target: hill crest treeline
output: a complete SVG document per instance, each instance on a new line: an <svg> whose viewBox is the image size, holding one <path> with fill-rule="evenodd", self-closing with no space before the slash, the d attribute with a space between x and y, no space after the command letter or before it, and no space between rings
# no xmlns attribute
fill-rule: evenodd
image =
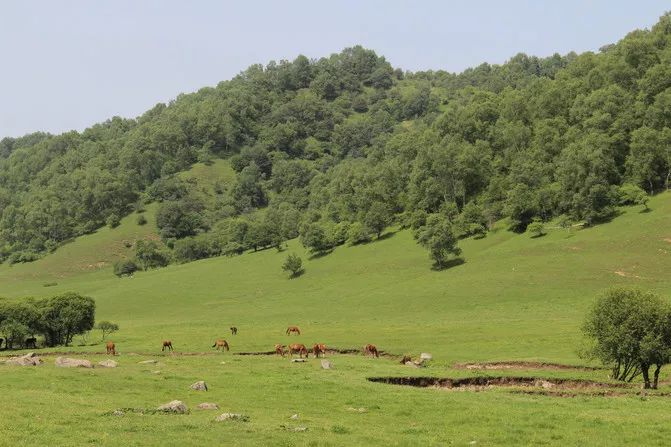
<svg viewBox="0 0 671 447"><path fill-rule="evenodd" d="M533 219L547 220L559 216L591 224L610 217L623 200L622 185L632 183L652 194L669 186L671 175L671 18L668 13L650 30L637 31L595 53L557 55L542 59L519 54L500 66L482 65L459 74L436 71L405 73L369 50L357 46L315 61L299 55L294 61L254 65L230 80L157 106L136 119L115 118L82 131L53 135L38 133L0 141L0 261L31 261L77 235L89 233L150 201L162 202L156 219L163 239L179 259L187 260L273 245L300 235L305 244L319 252L342 243L366 241L394 222L419 228L430 214L441 214L461 237L482 232L488 223L507 216L514 231L523 231ZM214 196L203 196L194 185L174 175L198 161L208 163L214 158L228 158L237 174L234 182L216 185Z"/></svg>

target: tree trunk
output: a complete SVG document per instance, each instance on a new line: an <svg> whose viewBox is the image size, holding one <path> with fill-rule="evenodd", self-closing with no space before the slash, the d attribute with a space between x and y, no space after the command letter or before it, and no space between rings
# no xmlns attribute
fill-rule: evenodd
<svg viewBox="0 0 671 447"><path fill-rule="evenodd" d="M659 388L658 387L658 382L659 376L662 366L662 364L656 364L656 368L654 372L653 384L652 388L655 389Z"/></svg>
<svg viewBox="0 0 671 447"><path fill-rule="evenodd" d="M641 370L643 375L644 383L644 389L650 389L651 385L649 375L649 365L647 365L641 364Z"/></svg>

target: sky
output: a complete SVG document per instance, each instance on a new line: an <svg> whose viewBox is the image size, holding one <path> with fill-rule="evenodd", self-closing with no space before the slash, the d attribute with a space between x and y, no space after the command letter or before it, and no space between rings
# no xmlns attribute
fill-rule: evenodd
<svg viewBox="0 0 671 447"><path fill-rule="evenodd" d="M0 0L0 137L18 136L35 131L60 132L82 129L115 116L136 117L159 102L229 79L253 63L266 63L271 60L294 59L299 53L315 59L358 44L384 55L395 67L413 71L430 69L457 72L484 62L502 63L519 52L540 56L597 50L603 45L616 42L632 30L651 27L671 5L667 0L626 1L622 0L527 0L413 1L391 0L290 1L118 0L111 2L84 0Z"/></svg>

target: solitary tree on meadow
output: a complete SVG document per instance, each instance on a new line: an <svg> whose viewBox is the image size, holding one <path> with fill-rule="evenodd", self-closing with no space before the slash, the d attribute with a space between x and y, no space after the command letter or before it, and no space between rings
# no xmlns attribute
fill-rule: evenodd
<svg viewBox="0 0 671 447"><path fill-rule="evenodd" d="M297 255L291 252L287 257L282 267L283 271L290 273L290 278L298 277L304 270L302 264L302 259Z"/></svg>
<svg viewBox="0 0 671 447"><path fill-rule="evenodd" d="M659 376L662 366L671 360L671 306L658 295L634 289L616 288L608 291L599 297L587 316L583 326L583 331L591 343L584 353L587 358L594 358L611 367L613 379L630 382L639 375L643 376L644 388L657 388ZM655 367L652 382L648 372L653 365Z"/></svg>

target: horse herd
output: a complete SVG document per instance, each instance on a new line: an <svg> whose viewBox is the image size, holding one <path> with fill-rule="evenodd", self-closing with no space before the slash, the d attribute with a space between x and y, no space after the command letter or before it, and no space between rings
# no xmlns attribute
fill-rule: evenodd
<svg viewBox="0 0 671 447"><path fill-rule="evenodd" d="M288 354L292 358L294 354L298 354L300 358L307 358L309 354L307 347L303 344L299 343L294 343L287 346L280 344L276 344L274 348L275 353L283 357ZM325 355L327 348L325 344L319 343L315 343L311 350L315 358ZM376 346L372 344L366 344L363 349L364 355L370 355L375 357L379 357L379 352ZM211 348L216 348L217 351L222 350L229 351L230 347L227 341L223 339L217 339ZM169 352L174 350L171 340L163 340L161 352L168 350ZM116 347L114 342L109 341L106 345L108 355L116 355ZM289 326L286 331L286 335L294 334L300 335L302 331L296 326ZM238 330L236 326L230 328L232 335L237 335Z"/></svg>

